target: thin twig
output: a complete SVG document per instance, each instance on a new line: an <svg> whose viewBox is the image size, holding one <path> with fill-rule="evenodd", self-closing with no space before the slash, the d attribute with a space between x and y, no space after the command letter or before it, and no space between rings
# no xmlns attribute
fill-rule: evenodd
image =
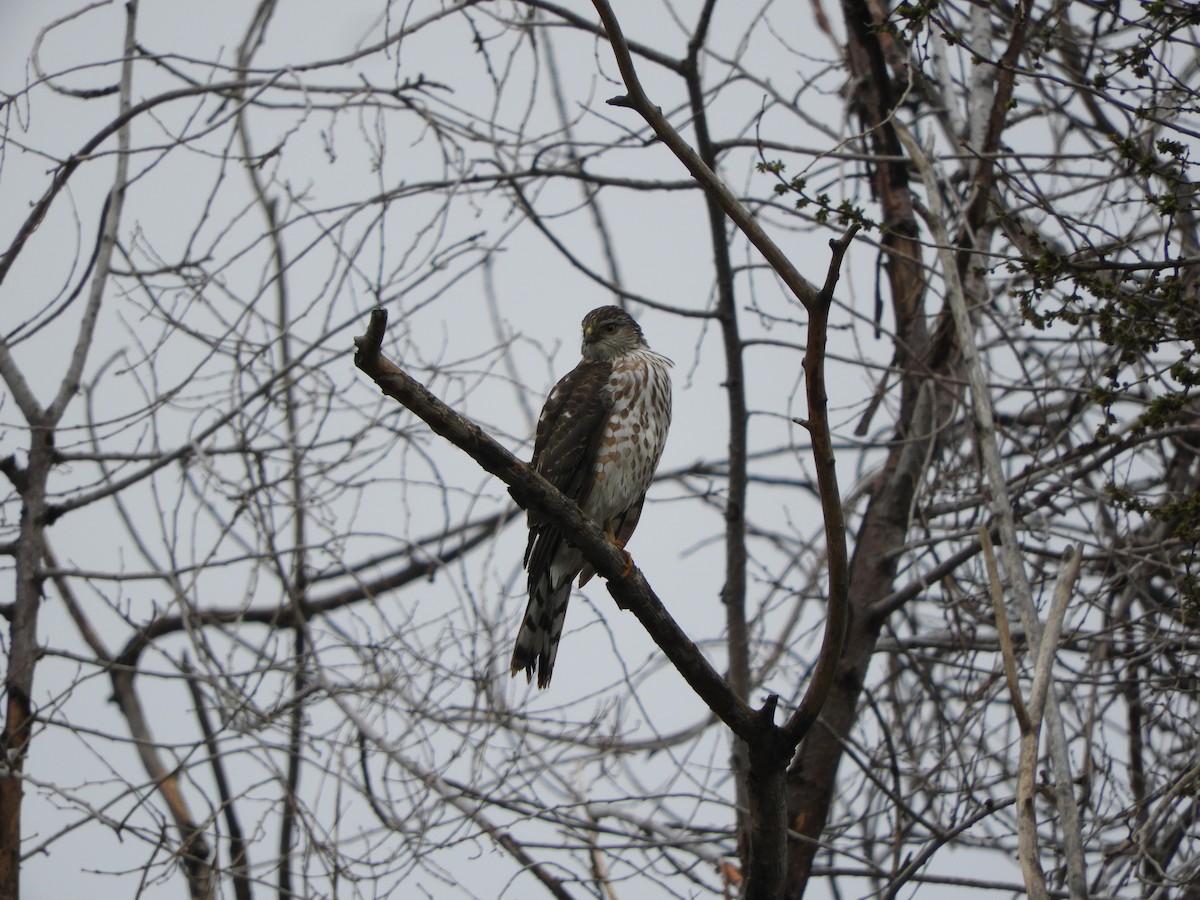
<svg viewBox="0 0 1200 900"><path fill-rule="evenodd" d="M979 531L989 585L989 590L995 611L997 635L1001 651L1007 685L1011 696L1015 714L1021 734L1027 733L1030 729L1030 718L1026 708L1020 688L1016 666L1014 645L1004 600L1002 583L997 564L990 532L986 525L981 525Z"/></svg>
<svg viewBox="0 0 1200 900"><path fill-rule="evenodd" d="M181 670L185 677L193 702L193 709L200 727L221 803L221 808L229 834L229 867L237 900L252 900L248 844L244 837L215 733L207 712L207 701L194 671L185 656L181 664Z"/></svg>

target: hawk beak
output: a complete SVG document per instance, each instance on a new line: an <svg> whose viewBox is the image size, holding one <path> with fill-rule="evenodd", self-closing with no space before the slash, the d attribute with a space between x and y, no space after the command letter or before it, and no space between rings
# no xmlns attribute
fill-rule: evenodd
<svg viewBox="0 0 1200 900"><path fill-rule="evenodd" d="M599 337L593 326L589 326L583 329L583 343L591 343L596 341Z"/></svg>

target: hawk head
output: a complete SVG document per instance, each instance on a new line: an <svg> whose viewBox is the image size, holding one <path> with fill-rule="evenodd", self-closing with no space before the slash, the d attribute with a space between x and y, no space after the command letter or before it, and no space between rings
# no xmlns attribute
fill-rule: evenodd
<svg viewBox="0 0 1200 900"><path fill-rule="evenodd" d="M642 331L632 317L621 308L614 306L605 306L592 310L582 320L582 356L585 361L609 361L614 360L634 350L647 347Z"/></svg>

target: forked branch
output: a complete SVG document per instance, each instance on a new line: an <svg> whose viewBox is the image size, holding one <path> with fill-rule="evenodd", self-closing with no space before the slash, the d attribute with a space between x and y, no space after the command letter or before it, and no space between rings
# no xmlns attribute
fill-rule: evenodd
<svg viewBox="0 0 1200 900"><path fill-rule="evenodd" d="M615 54L618 67L629 93L609 100L608 105L633 109L645 120L659 138L680 160L703 189L717 199L726 214L759 251L796 297L810 312L818 297L818 290L805 279L744 206L717 175L671 125L658 107L649 100L638 78L627 42L608 0L593 0Z"/></svg>
<svg viewBox="0 0 1200 900"><path fill-rule="evenodd" d="M834 290L839 279L843 258L859 226L853 224L840 239L829 241L833 254L824 286L819 290L809 283L718 176L670 124L659 107L650 101L637 75L630 50L619 23L607 0L592 0L607 34L628 93L608 100L609 105L634 109L647 123L662 142L675 154L705 191L711 195L803 305L809 316L808 345L804 363L809 417L801 423L810 431L829 551L830 596L825 635L814 677L806 696L785 727L788 740L797 745L817 717L832 685L845 634L849 581L848 558L840 492L837 483L824 380L825 342Z"/></svg>

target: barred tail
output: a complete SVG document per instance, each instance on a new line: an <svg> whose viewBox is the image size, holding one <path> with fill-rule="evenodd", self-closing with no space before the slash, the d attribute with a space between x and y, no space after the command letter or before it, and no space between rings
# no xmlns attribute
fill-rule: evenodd
<svg viewBox="0 0 1200 900"><path fill-rule="evenodd" d="M529 602L516 641L511 663L511 674L515 675L524 668L527 680L531 681L536 670L538 688L546 688L550 682L571 590L573 579L569 576L561 580L556 588L552 586L550 572L531 581Z"/></svg>

